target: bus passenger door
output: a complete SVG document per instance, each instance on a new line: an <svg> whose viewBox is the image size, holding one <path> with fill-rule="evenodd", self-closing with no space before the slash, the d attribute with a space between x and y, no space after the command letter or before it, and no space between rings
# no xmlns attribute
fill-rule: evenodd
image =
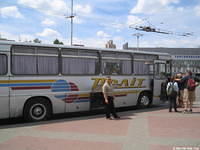
<svg viewBox="0 0 200 150"><path fill-rule="evenodd" d="M153 90L153 103L155 104L159 104L161 99L162 101L163 99L163 93L162 95L163 90L166 90L164 89L163 89L162 85L166 82L167 77L166 76L166 61L157 60L155 61L154 62L154 75Z"/></svg>
<svg viewBox="0 0 200 150"><path fill-rule="evenodd" d="M9 105L9 77L7 75L7 56L3 54L0 53L0 119L7 118L9 117L10 108Z"/></svg>

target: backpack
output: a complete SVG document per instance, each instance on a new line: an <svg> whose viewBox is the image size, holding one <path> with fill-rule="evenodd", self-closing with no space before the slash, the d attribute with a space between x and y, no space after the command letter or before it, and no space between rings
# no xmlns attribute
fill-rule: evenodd
<svg viewBox="0 0 200 150"><path fill-rule="evenodd" d="M195 80L191 78L189 80L188 78L187 85L187 89L190 91L194 91L196 87Z"/></svg>
<svg viewBox="0 0 200 150"><path fill-rule="evenodd" d="M176 90L175 92L174 86L174 82L171 82L168 89L167 90L167 95L170 96L176 96L177 92Z"/></svg>

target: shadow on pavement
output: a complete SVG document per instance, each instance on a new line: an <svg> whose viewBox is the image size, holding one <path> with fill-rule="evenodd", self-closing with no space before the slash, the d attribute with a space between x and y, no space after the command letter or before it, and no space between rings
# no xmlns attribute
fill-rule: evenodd
<svg viewBox="0 0 200 150"><path fill-rule="evenodd" d="M192 114L200 114L200 112L192 112Z"/></svg>
<svg viewBox="0 0 200 150"><path fill-rule="evenodd" d="M24 118L5 119L1 119L0 122L0 129L4 129L21 127L25 127L42 125L49 124L60 123L70 121L85 120L92 119L103 118L105 117L104 112L104 110L94 110L96 111L86 112L70 113L64 114L54 115L50 120L37 122L26 122L22 119ZM133 107L118 108L117 111L119 114L121 118L116 120L119 120L117 121L123 120L132 119L132 118L128 116L135 116L137 113L148 112L156 111L168 108L165 106L153 106L149 108L137 109L135 106ZM121 114L120 113L120 112L126 112Z"/></svg>

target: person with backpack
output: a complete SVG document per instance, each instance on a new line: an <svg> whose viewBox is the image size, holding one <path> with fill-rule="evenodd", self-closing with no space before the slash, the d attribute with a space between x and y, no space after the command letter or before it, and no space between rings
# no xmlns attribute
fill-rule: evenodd
<svg viewBox="0 0 200 150"><path fill-rule="evenodd" d="M184 88L183 97L184 105L184 109L183 113L188 113L186 112L192 113L192 107L193 103L195 100L195 90L197 85L198 87L198 85L195 80L192 76L192 72L191 71L187 71L186 76L181 79L181 83L182 83Z"/></svg>
<svg viewBox="0 0 200 150"><path fill-rule="evenodd" d="M179 90L177 82L176 82L174 77L172 77L171 76L170 81L167 85L167 88L166 89L169 101L169 112L172 112L172 105L173 107L175 112L179 112L177 110L177 106L176 101Z"/></svg>

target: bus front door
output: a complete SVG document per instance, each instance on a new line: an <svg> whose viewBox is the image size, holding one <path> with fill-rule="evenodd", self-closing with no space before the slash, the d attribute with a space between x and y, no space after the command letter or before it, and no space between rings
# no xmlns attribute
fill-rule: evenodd
<svg viewBox="0 0 200 150"><path fill-rule="evenodd" d="M160 104L162 100L164 100L163 94L163 90L165 90L164 84L165 84L167 78L166 77L166 61L162 61L158 60L160 61L155 61L154 64L154 75L153 90L153 100L154 104Z"/></svg>

